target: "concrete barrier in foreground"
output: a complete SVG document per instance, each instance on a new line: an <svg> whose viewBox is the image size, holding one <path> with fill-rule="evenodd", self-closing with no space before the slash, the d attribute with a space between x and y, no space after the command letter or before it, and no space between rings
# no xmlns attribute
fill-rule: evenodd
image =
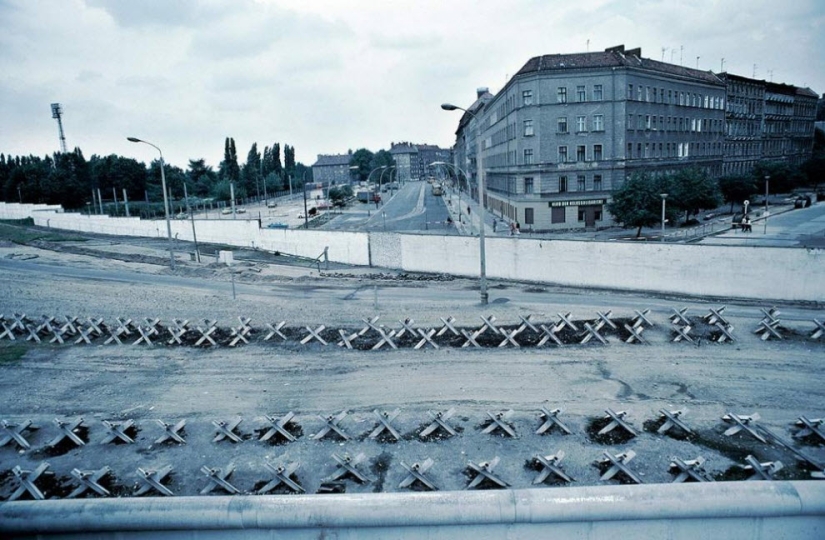
<svg viewBox="0 0 825 540"><path fill-rule="evenodd" d="M9 502L0 504L0 537L21 537L52 533L67 537L83 533L83 538L254 538L428 538L432 539L495 538L543 538L566 539L664 538L675 539L714 538L760 540L825 538L825 481L776 481L577 487L493 491L291 496L262 496L102 499Z"/></svg>

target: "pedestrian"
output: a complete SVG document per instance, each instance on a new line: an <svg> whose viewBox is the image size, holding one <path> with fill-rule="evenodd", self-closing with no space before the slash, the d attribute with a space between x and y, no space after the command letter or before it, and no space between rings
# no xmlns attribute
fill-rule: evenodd
<svg viewBox="0 0 825 540"><path fill-rule="evenodd" d="M520 223L517 221L516 220L515 227L515 233L516 235L520 235Z"/></svg>
<svg viewBox="0 0 825 540"><path fill-rule="evenodd" d="M509 225L509 235L512 236L515 234L515 224L516 223L512 222Z"/></svg>
<svg viewBox="0 0 825 540"><path fill-rule="evenodd" d="M492 224L494 234L495 233L497 229L497 220L495 217Z"/></svg>
<svg viewBox="0 0 825 540"><path fill-rule="evenodd" d="M744 232L752 232L752 226L750 218L746 215L744 219Z"/></svg>

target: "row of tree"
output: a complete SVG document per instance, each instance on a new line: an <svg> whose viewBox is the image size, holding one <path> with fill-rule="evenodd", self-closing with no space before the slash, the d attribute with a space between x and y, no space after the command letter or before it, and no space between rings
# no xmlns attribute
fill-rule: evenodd
<svg viewBox="0 0 825 540"><path fill-rule="evenodd" d="M92 155L88 161L78 147L71 152L56 153L51 156L7 156L0 153L0 195L2 200L12 202L59 204L68 209L80 209L90 203L92 191L100 190L104 199L121 200L124 189L130 201L162 201L160 161L155 159L148 166L131 158L114 155L104 156ZM280 143L265 147L262 153L258 151L257 142L253 144L243 165L239 164L234 139L229 137L225 140L224 157L216 171L202 159L190 160L186 171L166 162L164 170L168 189L173 199L183 197L185 183L190 196L203 199L230 200L230 183L234 183L236 198L258 196L295 188L300 189L304 182L312 180L311 168L295 161L295 148L284 144L282 163Z"/></svg>
<svg viewBox="0 0 825 540"><path fill-rule="evenodd" d="M714 209L725 203L730 204L730 213L734 211L734 205L742 205L744 201L765 193L765 179L769 178L769 193L788 193L800 188L819 189L820 183L825 177L825 154L819 153L800 167L793 167L781 162L760 162L749 174L712 178L703 169L686 169L670 174L654 176L644 172L631 175L627 181L612 194L612 202L608 204L608 209L618 223L629 228L636 228L639 237L643 227L653 227L661 224L662 194L666 194L666 219L671 223L689 223L692 217L704 210Z"/></svg>

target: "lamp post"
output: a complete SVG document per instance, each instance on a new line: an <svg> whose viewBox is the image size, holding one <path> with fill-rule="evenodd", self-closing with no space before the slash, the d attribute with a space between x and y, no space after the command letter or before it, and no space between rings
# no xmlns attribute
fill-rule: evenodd
<svg viewBox="0 0 825 540"><path fill-rule="evenodd" d="M764 226L764 230L763 234L767 234L767 226L769 214L768 202L769 190L769 185L770 175L765 175L765 203Z"/></svg>
<svg viewBox="0 0 825 540"><path fill-rule="evenodd" d="M383 184L383 174L389 170L393 169L396 167L394 166L389 166L391 167L383 166L384 168L379 176L379 190Z"/></svg>
<svg viewBox="0 0 825 540"><path fill-rule="evenodd" d="M479 281L480 287L480 300L482 305L488 305L488 296L486 274L485 234L484 219L485 206L484 197L484 178L483 173L479 170L478 179L479 201L481 208L479 214L480 221L479 234L480 266L480 277ZM475 114L461 107L448 103L443 103L440 108L447 111L460 110L465 112L475 119L477 125L480 123ZM478 158L479 167L481 162Z"/></svg>
<svg viewBox="0 0 825 540"><path fill-rule="evenodd" d="M666 199L668 196L667 192L660 194L662 199L662 203L661 226L661 241L664 242L665 240L665 234L666 212Z"/></svg>
<svg viewBox="0 0 825 540"><path fill-rule="evenodd" d="M166 222L170 257L170 267L173 271L175 268L175 258L174 254L169 211L169 206L167 194L164 167L164 161L161 149L153 143L133 137L127 137L127 140L134 143L143 143L149 145L158 150L160 157L161 178L164 203L164 210Z"/></svg>
<svg viewBox="0 0 825 540"><path fill-rule="evenodd" d="M305 169L302 176L303 188L304 215L305 223L305 229L308 229L308 213L307 204L306 187L306 183L305 179L306 169Z"/></svg>

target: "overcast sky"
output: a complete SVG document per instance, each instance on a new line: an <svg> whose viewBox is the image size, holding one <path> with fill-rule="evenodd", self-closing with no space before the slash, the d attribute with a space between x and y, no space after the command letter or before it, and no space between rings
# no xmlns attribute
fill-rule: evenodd
<svg viewBox="0 0 825 540"><path fill-rule="evenodd" d="M544 54L595 51L619 44L642 48L643 56L696 67L719 72L723 56L725 71L752 77L755 63L757 78L809 87L818 93L825 93L825 3L821 0L482 0L367 1L363 0L0 0L0 153L46 155L59 149L58 128L50 113L50 102L61 102L68 148L79 146L87 157L115 153L147 162L154 158L153 149L125 141L130 134L161 146L168 162L186 168L189 159L203 158L214 167L222 159L225 136L234 137L241 163L255 141L261 150L275 142L296 147L296 159L310 165L319 153L342 153L364 147L375 151L399 140L450 146L460 113L440 110L443 101L467 107L474 100L476 87L487 86L494 94L532 57Z"/></svg>

